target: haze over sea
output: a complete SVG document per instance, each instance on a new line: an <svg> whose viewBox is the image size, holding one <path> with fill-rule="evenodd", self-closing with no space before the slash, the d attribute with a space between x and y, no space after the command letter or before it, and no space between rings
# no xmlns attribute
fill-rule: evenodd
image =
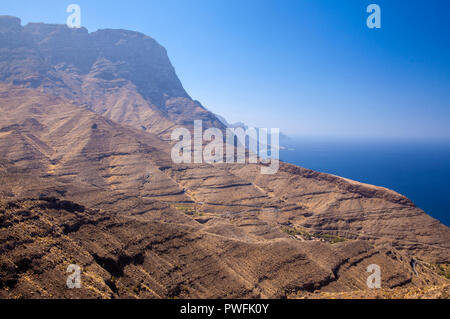
<svg viewBox="0 0 450 319"><path fill-rule="evenodd" d="M372 140L309 138L294 138L283 145L287 148L280 151L280 160L318 171L336 175L362 182L392 189L412 200L415 204L426 212L446 225L450 227L450 140Z"/></svg>

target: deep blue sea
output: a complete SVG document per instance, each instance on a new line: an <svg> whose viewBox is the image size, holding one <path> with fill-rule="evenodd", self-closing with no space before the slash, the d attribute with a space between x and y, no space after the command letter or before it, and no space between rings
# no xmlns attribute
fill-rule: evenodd
<svg viewBox="0 0 450 319"><path fill-rule="evenodd" d="M412 200L415 204L426 212L446 225L450 227L450 141L427 140L419 141L381 140L349 140L306 138L295 138L282 145L288 148L280 151L280 160L307 168L348 178L358 181L392 189Z"/></svg>

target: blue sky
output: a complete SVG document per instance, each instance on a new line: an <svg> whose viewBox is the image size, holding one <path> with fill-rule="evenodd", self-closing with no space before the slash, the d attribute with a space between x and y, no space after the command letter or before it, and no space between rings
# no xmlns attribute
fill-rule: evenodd
<svg viewBox="0 0 450 319"><path fill-rule="evenodd" d="M172 62L185 88L192 97L214 112L222 115L231 122L243 121L250 125L261 127L278 127L291 136L315 136L397 138L450 138L450 1L362 0L288 0L284 1L242 0L144 0L113 1L57 0L51 1L15 0L0 2L0 14L16 15L22 19L23 24L30 22L65 23L68 15L65 10L70 3L81 5L82 25L92 31L103 28L119 28L140 31L154 38L167 49ZM366 7L372 3L380 4L381 9L382 29L368 29Z"/></svg>

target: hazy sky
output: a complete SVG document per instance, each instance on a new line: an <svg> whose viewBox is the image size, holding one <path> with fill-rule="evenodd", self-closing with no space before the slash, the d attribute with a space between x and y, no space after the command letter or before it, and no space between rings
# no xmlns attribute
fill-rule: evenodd
<svg viewBox="0 0 450 319"><path fill-rule="evenodd" d="M250 125L262 127L278 127L290 135L383 137L450 137L450 1L374 0L307 0L273 0L163 0L121 1L79 0L63 1L16 0L0 2L0 13L21 17L23 25L30 22L66 23L66 7L72 3L80 4L82 12L82 25L92 31L102 28L119 28L140 31L154 38L167 49L172 62L185 88L192 97L214 112L222 115L231 122L243 121ZM382 28L377 30L366 28L366 7L372 3L380 4Z"/></svg>

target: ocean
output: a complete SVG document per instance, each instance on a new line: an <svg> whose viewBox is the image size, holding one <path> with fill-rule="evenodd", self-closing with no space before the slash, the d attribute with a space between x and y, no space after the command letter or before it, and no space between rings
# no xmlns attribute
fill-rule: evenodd
<svg viewBox="0 0 450 319"><path fill-rule="evenodd" d="M357 140L310 138L296 138L282 144L286 149L280 150L280 160L307 168L344 177L358 181L388 188L406 196L427 213L450 227L450 141L430 140L424 141L380 140Z"/></svg>

